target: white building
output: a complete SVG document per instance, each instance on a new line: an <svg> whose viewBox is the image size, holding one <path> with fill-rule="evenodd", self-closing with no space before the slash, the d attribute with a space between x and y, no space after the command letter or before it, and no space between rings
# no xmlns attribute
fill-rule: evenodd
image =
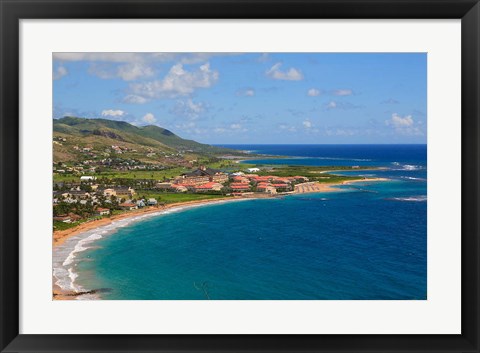
<svg viewBox="0 0 480 353"><path fill-rule="evenodd" d="M261 170L258 168L247 168L247 171L250 173L258 172Z"/></svg>
<svg viewBox="0 0 480 353"><path fill-rule="evenodd" d="M150 206L157 205L157 203L158 203L156 199L152 198L149 198L147 202L148 205Z"/></svg>
<svg viewBox="0 0 480 353"><path fill-rule="evenodd" d="M97 178L93 176L81 176L80 179L82 181L87 181L94 180Z"/></svg>

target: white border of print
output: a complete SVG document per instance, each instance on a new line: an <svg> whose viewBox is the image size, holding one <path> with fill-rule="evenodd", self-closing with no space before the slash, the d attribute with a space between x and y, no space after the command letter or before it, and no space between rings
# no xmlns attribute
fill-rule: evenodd
<svg viewBox="0 0 480 353"><path fill-rule="evenodd" d="M252 21L234 20L21 20L21 122L21 195L20 334L169 334L173 333L198 334L230 333L275 334L457 334L461 333L460 286L461 202L460 197L461 137L460 20L262 20ZM52 72L52 52L428 52L428 300L422 301L51 301L51 207L28 208L32 196L49 206L51 198ZM444 178L445 168L449 169L448 186ZM154 33L167 35L151 38Z"/></svg>

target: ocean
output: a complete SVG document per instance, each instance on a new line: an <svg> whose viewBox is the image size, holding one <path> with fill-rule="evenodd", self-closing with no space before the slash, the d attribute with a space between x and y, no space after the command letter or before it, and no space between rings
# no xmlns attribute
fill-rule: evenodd
<svg viewBox="0 0 480 353"><path fill-rule="evenodd" d="M291 156L287 158L258 160L254 163L320 166L341 165L378 166L386 169L345 172L351 175L388 178L385 182L364 182L341 186L342 192L291 195L280 198L227 202L171 211L165 214L146 217L139 221L122 221L69 240L59 251L68 261L54 261L54 274L63 288L101 289L100 298L109 300L383 300L427 300L427 145L224 145L260 154Z"/></svg>

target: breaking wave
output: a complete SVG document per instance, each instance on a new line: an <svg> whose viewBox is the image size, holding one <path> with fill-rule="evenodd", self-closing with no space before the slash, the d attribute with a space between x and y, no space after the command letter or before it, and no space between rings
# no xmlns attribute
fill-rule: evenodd
<svg viewBox="0 0 480 353"><path fill-rule="evenodd" d="M397 197L387 199L389 200L397 201L414 202L426 202L427 200L427 196L425 195L421 195L419 196L401 197Z"/></svg>

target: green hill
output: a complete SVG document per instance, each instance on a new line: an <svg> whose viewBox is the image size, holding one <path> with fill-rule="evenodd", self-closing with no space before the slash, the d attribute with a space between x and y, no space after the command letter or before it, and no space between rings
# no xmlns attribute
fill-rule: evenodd
<svg viewBox="0 0 480 353"><path fill-rule="evenodd" d="M125 149L122 153L122 158L133 158L144 162L157 161L159 155L191 160L199 156L219 156L227 154L243 155L240 151L233 150L202 144L192 140L183 139L167 129L152 125L140 127L135 126L126 122L103 119L88 119L68 116L60 119L53 119L54 153L54 161L58 162L86 160L87 156L83 153L82 148L93 148L96 154L104 156L109 153L113 146L119 146ZM113 152L112 156L118 156Z"/></svg>
<svg viewBox="0 0 480 353"><path fill-rule="evenodd" d="M123 121L116 121L104 119L89 119L74 117L65 117L61 119L54 120L53 128L54 132L64 133L78 136L99 135L108 135L108 132L113 133L112 136L118 136L133 143L137 143L141 144L148 143L145 139L152 139L170 148L177 150L189 150L199 153L211 153L218 154L232 152L231 150L216 147L190 140L183 139L167 129L152 125L142 127L138 127Z"/></svg>

